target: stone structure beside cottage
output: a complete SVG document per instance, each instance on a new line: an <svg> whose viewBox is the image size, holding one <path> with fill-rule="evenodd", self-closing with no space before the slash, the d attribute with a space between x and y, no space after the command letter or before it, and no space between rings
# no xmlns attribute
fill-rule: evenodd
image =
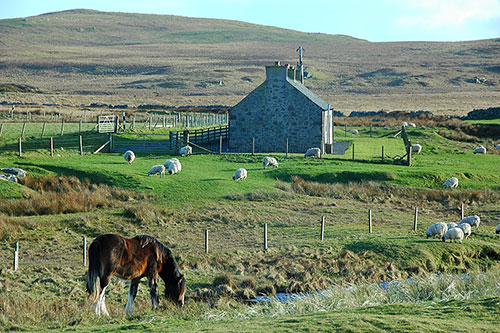
<svg viewBox="0 0 500 333"><path fill-rule="evenodd" d="M252 141L254 137L255 153L285 152L288 137L288 151L292 153L304 153L308 148L315 147L322 148L323 152L332 152L332 127L333 117L329 105L314 94L303 83L303 68L301 58L297 68L289 65L282 65L278 62L271 66L266 66L266 80L230 110L230 121L229 150L233 152L252 152Z"/></svg>

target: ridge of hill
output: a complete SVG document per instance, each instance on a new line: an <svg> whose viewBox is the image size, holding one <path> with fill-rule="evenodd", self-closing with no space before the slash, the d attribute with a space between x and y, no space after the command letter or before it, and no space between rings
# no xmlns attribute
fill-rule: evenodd
<svg viewBox="0 0 500 333"><path fill-rule="evenodd" d="M305 84L333 106L340 100L357 99L359 104L345 105L344 111L359 109L376 109L383 104L363 104L362 100L381 94L391 108L425 109L427 97L434 98L437 104L446 94L448 101L457 99L456 111L453 105L448 105L449 110L465 113L474 108L489 107L499 100L500 70L498 59L500 52L500 39L459 42L407 42L375 43L347 36L303 32L236 21L163 15L120 13L77 9L24 18L0 20L0 84L27 85L45 92L50 92L50 96L4 92L6 100L52 100L72 96L74 100L140 104L146 102L164 104L235 104L265 79L264 67L278 60L295 65L297 57L296 49L300 44L305 48L304 61L309 76ZM416 100L408 99L407 94L419 96ZM436 107L434 111L447 108L441 105Z"/></svg>

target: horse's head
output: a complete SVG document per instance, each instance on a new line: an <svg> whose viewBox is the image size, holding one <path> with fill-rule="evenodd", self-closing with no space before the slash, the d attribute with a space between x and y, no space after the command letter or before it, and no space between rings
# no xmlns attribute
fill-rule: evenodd
<svg viewBox="0 0 500 333"><path fill-rule="evenodd" d="M168 298L175 303L181 308L184 304L186 288L186 281L182 273L179 277L174 280L174 283L168 286L165 291L166 297Z"/></svg>

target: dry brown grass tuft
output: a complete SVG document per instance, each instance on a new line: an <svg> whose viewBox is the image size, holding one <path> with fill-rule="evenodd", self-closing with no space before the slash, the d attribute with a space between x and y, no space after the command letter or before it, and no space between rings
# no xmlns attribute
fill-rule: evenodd
<svg viewBox="0 0 500 333"><path fill-rule="evenodd" d="M440 189L426 189L404 188L398 186L376 182L369 181L365 181L354 183L346 183L324 184L307 181L297 176L293 176L291 188L295 193L312 196L323 197L330 197L340 199L353 199L362 201L381 200L391 200L398 197L398 200L427 201L443 203L452 203L495 202L500 199L500 193L487 188L479 190L469 190L451 191Z"/></svg>
<svg viewBox="0 0 500 333"><path fill-rule="evenodd" d="M124 210L124 216L135 219L139 224L144 225L162 224L166 223L169 218L170 214L166 209L162 208L158 208L151 204L147 203L142 203L138 205L136 204L126 206Z"/></svg>
<svg viewBox="0 0 500 333"><path fill-rule="evenodd" d="M52 176L33 177L29 176L21 179L21 183L35 191L34 193L26 194L26 198L6 201L0 204L0 211L12 216L24 216L80 212L85 211L90 211L97 208L106 208L119 206L121 202L143 198L142 194L122 189L101 184L93 184L87 179L81 181L75 177Z"/></svg>

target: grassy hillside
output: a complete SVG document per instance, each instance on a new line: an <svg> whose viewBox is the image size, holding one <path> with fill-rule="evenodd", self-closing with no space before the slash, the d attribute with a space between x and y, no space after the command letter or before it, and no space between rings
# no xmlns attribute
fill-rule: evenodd
<svg viewBox="0 0 500 333"><path fill-rule="evenodd" d="M375 128L370 139L367 127L357 127L362 135L346 135L356 148L355 161L350 160L352 145L345 156L329 156L315 161L298 155L273 154L281 162L278 169L263 169L260 154L194 155L180 158L183 168L180 174L148 177L147 172L152 165L164 162L170 155L139 154L133 164L128 165L120 154L88 154L81 156L73 149L57 151L60 156L50 157L47 151L28 151L20 158L9 152L0 154L0 167L15 166L25 169L30 175L19 184L0 180L0 330L89 330L258 331L264 323L267 330L301 329L376 330L440 330L436 321L448 329L493 330L498 310L498 278L500 243L493 230L500 221L498 209L500 182L497 171L500 155L491 153L494 138L483 138L480 142L488 147L489 155L473 155L471 150L477 143L456 141L440 135L444 129L432 127L408 129L411 140L422 144L423 148L410 167L376 159L382 145L389 156L402 155L402 140L388 135L392 129ZM109 232L132 236L138 234L154 235L172 249L187 280L188 302L183 311L177 311L162 300L159 310L151 312L146 283L141 283L136 303L136 315L127 318L123 314L128 284L114 278L106 297L111 319L96 318L91 312L84 289L85 268L82 264L82 235L90 242L97 235ZM481 226L460 244L425 238L424 232L429 225L438 221L458 222L461 203L465 203L466 215L481 214ZM334 287L329 296L308 298L300 302L250 306L245 300L258 295L273 295L278 292L308 292ZM460 179L458 190L442 190L441 183L452 175ZM12 271L13 242L20 243L20 270ZM232 182L231 177L238 167L246 167L250 176L244 181ZM326 216L325 239L319 240L321 216ZM268 226L268 251L263 250L263 224ZM209 230L209 254L204 253L204 230ZM372 210L373 233L368 233L367 211ZM417 232L413 231L414 208L419 207ZM381 289L376 283L393 280L399 281ZM5 131L6 141L16 131ZM338 129L335 137L342 138L344 132Z"/></svg>
<svg viewBox="0 0 500 333"><path fill-rule="evenodd" d="M341 35L314 34L227 20L204 19L173 16L99 12L86 10L73 10L32 17L0 21L0 41L3 45L0 55L2 83L8 100L80 103L90 101L137 104L143 103L180 104L234 104L264 80L264 66L280 60L284 63L296 64L296 47L304 45L306 70L312 75L305 84L336 108L347 112L356 109L428 109L444 113L466 113L474 108L493 106L498 99L499 71L497 62L499 47L499 39L464 42L444 43L416 42L374 43ZM19 93L17 88L5 84L28 85L47 94ZM384 98L368 98L366 94L383 94ZM408 92L415 96L415 101L407 98Z"/></svg>

